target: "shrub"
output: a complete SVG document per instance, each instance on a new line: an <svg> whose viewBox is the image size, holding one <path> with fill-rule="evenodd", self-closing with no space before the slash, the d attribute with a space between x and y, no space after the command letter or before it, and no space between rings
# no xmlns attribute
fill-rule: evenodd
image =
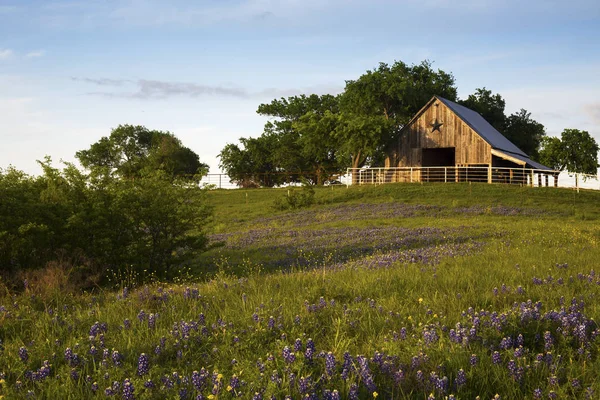
<svg viewBox="0 0 600 400"><path fill-rule="evenodd" d="M282 210L296 209L311 206L315 201L315 192L312 185L308 184L304 182L300 190L293 188L289 189L286 195L280 198L276 199L273 205L275 209Z"/></svg>

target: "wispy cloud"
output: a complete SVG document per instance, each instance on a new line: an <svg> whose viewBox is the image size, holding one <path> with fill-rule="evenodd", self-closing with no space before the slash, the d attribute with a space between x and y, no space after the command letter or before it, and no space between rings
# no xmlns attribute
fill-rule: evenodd
<svg viewBox="0 0 600 400"><path fill-rule="evenodd" d="M8 59L12 57L14 53L13 52L11 49L0 49L0 60L4 60Z"/></svg>
<svg viewBox="0 0 600 400"><path fill-rule="evenodd" d="M28 58L37 58L42 57L45 55L45 51L43 50L35 50L37 51L32 51L26 54L25 57Z"/></svg>
<svg viewBox="0 0 600 400"><path fill-rule="evenodd" d="M588 104L584 106L584 110L587 115L592 118L592 119L595 123L600 124L600 103L591 103L593 104Z"/></svg>
<svg viewBox="0 0 600 400"><path fill-rule="evenodd" d="M127 90L117 91L100 91L86 92L89 95L150 100L155 99L159 100L176 97L189 97L193 98L214 96L223 97L230 97L242 99L251 98L264 98L283 97L313 93L322 94L329 93L336 94L343 90L343 86L331 85L321 85L313 86L302 89L284 88L268 88L256 91L252 91L233 85L209 85L186 82L175 82L143 79L135 80L100 78L72 77L71 80L106 87L123 87Z"/></svg>
<svg viewBox="0 0 600 400"><path fill-rule="evenodd" d="M134 82L130 80L118 79L99 78L75 77L71 77L71 80L93 84L101 86L122 86L128 83Z"/></svg>

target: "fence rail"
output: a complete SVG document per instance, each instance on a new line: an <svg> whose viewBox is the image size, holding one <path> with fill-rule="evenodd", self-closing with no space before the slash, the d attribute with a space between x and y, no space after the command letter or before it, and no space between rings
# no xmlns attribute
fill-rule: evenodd
<svg viewBox="0 0 600 400"><path fill-rule="evenodd" d="M578 189L600 190L600 180L599 175L579 174L564 172L517 168L497 168L486 166L465 166L461 167L433 167L377 168L348 169L345 175L336 176L333 180L328 181L327 185L376 185L397 182L444 182L448 183L457 182L475 182L498 183L526 185L536 187L556 187ZM203 186L207 185L219 189L234 189L246 187L256 187L256 185L248 185L248 180L242 184L233 181L225 174L208 174L200 182ZM275 185L279 187L298 186L298 182ZM282 174L264 174L272 176L273 180L281 178Z"/></svg>

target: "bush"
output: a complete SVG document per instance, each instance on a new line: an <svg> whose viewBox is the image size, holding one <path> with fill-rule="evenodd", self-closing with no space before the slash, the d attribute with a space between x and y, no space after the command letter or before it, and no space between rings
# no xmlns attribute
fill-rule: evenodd
<svg viewBox="0 0 600 400"><path fill-rule="evenodd" d="M0 170L0 273L13 278L18 271L41 268L61 257L85 259L86 271L94 275L107 269L117 270L124 269L150 272L167 279L175 267L181 265L204 249L208 242L203 228L211 214L205 198L205 191L189 181L178 181L160 171L148 172L136 179L117 179L101 170L96 170L86 175L70 164L62 171L52 167L50 158L41 163L44 173L41 177L32 177L14 169Z"/></svg>
<svg viewBox="0 0 600 400"><path fill-rule="evenodd" d="M283 210L296 209L306 207L313 205L315 201L315 193L314 189L311 185L304 182L300 190L293 188L288 190L287 195L284 196L275 200L274 204L274 208L279 210Z"/></svg>

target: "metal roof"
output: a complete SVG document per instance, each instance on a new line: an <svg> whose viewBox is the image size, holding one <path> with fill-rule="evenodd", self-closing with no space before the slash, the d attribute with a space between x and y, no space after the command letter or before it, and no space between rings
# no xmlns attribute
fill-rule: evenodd
<svg viewBox="0 0 600 400"><path fill-rule="evenodd" d="M530 159L528 155L521 150L508 139L498 131L478 113L468 108L439 96L435 96L456 114L480 136L495 149L508 153L512 156L525 162L534 169L553 170Z"/></svg>

